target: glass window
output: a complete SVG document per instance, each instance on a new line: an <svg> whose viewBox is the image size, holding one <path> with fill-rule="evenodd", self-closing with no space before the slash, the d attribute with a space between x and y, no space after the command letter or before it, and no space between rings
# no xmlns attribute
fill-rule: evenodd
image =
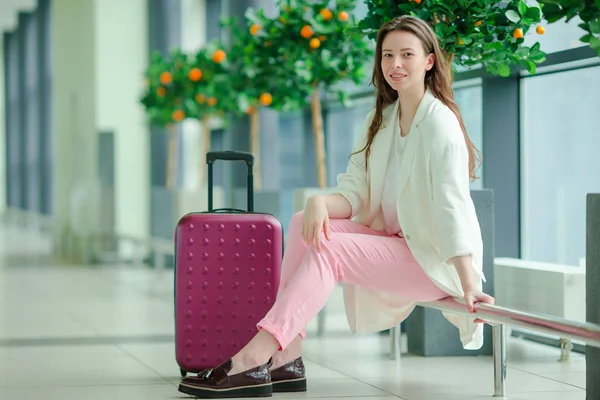
<svg viewBox="0 0 600 400"><path fill-rule="evenodd" d="M483 176L483 168L485 161L483 154L482 108L482 92L481 79L454 83L454 96L455 100L458 105L469 136L471 140L477 148L482 154L482 164L477 173L478 179L471 183L471 189L480 189L484 187Z"/></svg>
<svg viewBox="0 0 600 400"><path fill-rule="evenodd" d="M521 81L521 191L522 258L538 261L577 265L585 257L586 229L585 215L586 195L591 192L600 192L600 176L596 171L600 171L600 158L597 153L600 148L600 136L597 131L600 124L600 103L596 94L600 92L600 66L526 78Z"/></svg>

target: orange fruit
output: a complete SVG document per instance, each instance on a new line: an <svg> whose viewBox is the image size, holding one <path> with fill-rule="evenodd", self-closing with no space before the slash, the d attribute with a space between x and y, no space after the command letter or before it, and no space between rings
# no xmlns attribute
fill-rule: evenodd
<svg viewBox="0 0 600 400"><path fill-rule="evenodd" d="M215 97L209 97L207 100L207 104L212 107L216 105L218 101Z"/></svg>
<svg viewBox="0 0 600 400"><path fill-rule="evenodd" d="M309 44L310 48L314 49L318 49L316 48L320 47L321 42L320 41L318 38L312 38L309 42Z"/></svg>
<svg viewBox="0 0 600 400"><path fill-rule="evenodd" d="M482 25L482 21L478 21L473 25L477 26L481 26Z"/></svg>
<svg viewBox="0 0 600 400"><path fill-rule="evenodd" d="M161 87L157 88L156 92L159 97L164 97L166 94L166 89L164 87Z"/></svg>
<svg viewBox="0 0 600 400"><path fill-rule="evenodd" d="M314 31L312 30L311 26L308 25L304 25L301 29L300 33L302 37L306 39L310 38L314 35Z"/></svg>
<svg viewBox="0 0 600 400"><path fill-rule="evenodd" d="M250 106L246 109L246 114L250 115L255 113L255 111L254 107Z"/></svg>
<svg viewBox="0 0 600 400"><path fill-rule="evenodd" d="M320 11L320 15L322 16L325 21L332 19L333 15L332 11L326 8L325 8Z"/></svg>
<svg viewBox="0 0 600 400"><path fill-rule="evenodd" d="M226 57L226 55L225 51L218 49L220 50L215 51L215 52L213 55L213 61L216 63L220 63L224 61Z"/></svg>
<svg viewBox="0 0 600 400"><path fill-rule="evenodd" d="M523 35L523 30L520 28L516 28L513 32L513 36L516 40L517 39L523 38L524 34Z"/></svg>
<svg viewBox="0 0 600 400"><path fill-rule="evenodd" d="M319 36L318 39L322 42L326 40L326 36Z"/></svg>
<svg viewBox="0 0 600 400"><path fill-rule="evenodd" d="M338 19L343 22L348 21L349 17L349 14L345 11L343 11L338 14ZM417 0L418 4L420 1L421 0Z"/></svg>
<svg viewBox="0 0 600 400"><path fill-rule="evenodd" d="M541 35L545 33L545 28L542 26L537 26L536 31L537 33Z"/></svg>
<svg viewBox="0 0 600 400"><path fill-rule="evenodd" d="M257 24L253 24L250 29L250 32L253 36L257 35L261 28L261 26Z"/></svg>
<svg viewBox="0 0 600 400"><path fill-rule="evenodd" d="M172 84L172 75L170 72L166 71L164 72L162 72L160 76L160 82L164 85L169 85L171 82Z"/></svg>
<svg viewBox="0 0 600 400"><path fill-rule="evenodd" d="M182 121L185 117L185 114L183 110L175 110L172 115L172 119L176 122Z"/></svg>
<svg viewBox="0 0 600 400"><path fill-rule="evenodd" d="M269 106L272 102L272 96L270 93L266 92L264 93L262 93L259 99L259 103L264 106Z"/></svg>
<svg viewBox="0 0 600 400"><path fill-rule="evenodd" d="M464 43L461 38L458 38L457 43L460 45L464 45Z"/></svg>
<svg viewBox="0 0 600 400"><path fill-rule="evenodd" d="M199 104L204 104L206 100L206 96L202 94L199 93L195 95L195 101Z"/></svg>
<svg viewBox="0 0 600 400"><path fill-rule="evenodd" d="M192 68L189 73L188 76L191 81L195 82L199 81L202 77L202 71L198 68Z"/></svg>

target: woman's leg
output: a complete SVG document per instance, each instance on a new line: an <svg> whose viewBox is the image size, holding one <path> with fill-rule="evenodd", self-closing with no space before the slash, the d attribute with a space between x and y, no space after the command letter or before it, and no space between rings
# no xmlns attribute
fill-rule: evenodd
<svg viewBox="0 0 600 400"><path fill-rule="evenodd" d="M424 272L412 255L404 239L397 236L384 235L380 232L370 231L373 234L340 232L332 232L330 241L323 240L323 250L319 253L312 247L308 247L299 265L293 274L293 278L281 292L271 310L258 324L261 330L253 340L236 355L239 367L235 372L240 372L264 363L278 350L285 350L307 324L321 309L339 282L363 285L382 291L402 295L408 300L417 301L430 301L448 296L435 285Z"/></svg>
<svg viewBox="0 0 600 400"><path fill-rule="evenodd" d="M246 370L247 365L256 366L264 360L266 354L274 359L271 369L275 369L301 356L301 340L307 336L304 327L294 337L285 349L278 351L280 347L278 342L273 339L272 335L261 331L241 350L233 358L234 369L230 373L230 375ZM292 218L289 226L282 266L280 284L277 296L277 300L282 296L289 284L293 281L309 247L302 237L302 226L303 212L297 212ZM332 233L356 233L366 235L388 237L385 232L377 231L347 219L330 219L330 229Z"/></svg>
<svg viewBox="0 0 600 400"><path fill-rule="evenodd" d="M299 267L309 246L302 238L302 226L303 212L298 212L292 217L288 231L284 256L282 266L280 284L277 297L285 290ZM300 357L301 351L301 341L307 336L304 328L293 340L287 348L274 354L272 369L276 369L279 367ZM341 233L341 232L366 234L380 236L387 236L386 232L375 231L365 226L346 219L330 219L330 226L331 232Z"/></svg>

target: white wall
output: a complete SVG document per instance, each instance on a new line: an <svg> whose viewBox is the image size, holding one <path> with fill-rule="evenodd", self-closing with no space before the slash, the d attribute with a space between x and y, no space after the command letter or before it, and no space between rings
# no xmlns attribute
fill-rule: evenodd
<svg viewBox="0 0 600 400"><path fill-rule="evenodd" d="M144 72L148 64L148 13L146 0L95 0L95 16L96 102L95 107L97 119L96 124L97 131L113 131L115 135L115 229L117 233L144 237L149 234L149 200L150 194L149 133L143 108L139 102L144 86Z"/></svg>

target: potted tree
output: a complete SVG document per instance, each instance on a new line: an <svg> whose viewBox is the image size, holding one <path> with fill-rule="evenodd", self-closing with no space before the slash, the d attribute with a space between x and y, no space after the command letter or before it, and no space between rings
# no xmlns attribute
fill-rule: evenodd
<svg viewBox="0 0 600 400"><path fill-rule="evenodd" d="M554 23L565 18L566 23L576 16L579 16L582 22L579 26L587 33L580 38L583 43L589 43L590 47L600 56L600 1L570 0L538 0L542 8L543 16L550 24Z"/></svg>
<svg viewBox="0 0 600 400"><path fill-rule="evenodd" d="M317 179L319 188L327 188L326 160L321 102L322 92L334 92L336 84L349 80L359 83L364 79L365 73L363 65L372 56L367 39L359 35L350 35L346 32L353 26L354 22L350 15L356 5L356 0L339 0L333 3L328 0L278 0L279 15L273 18L266 17L263 11L254 12L250 9L246 16L254 25L261 27L260 34L255 36L260 48L269 52L271 56L269 62L277 66L277 72L287 91L297 92L292 99L295 105L310 104L317 163ZM345 91L337 90L340 100L345 100Z"/></svg>
<svg viewBox="0 0 600 400"><path fill-rule="evenodd" d="M524 0L510 0L506 2L491 0L472 0L468 4L458 1L439 2L432 0L391 0L387 1L365 0L368 10L367 16L357 24L359 29L371 38L375 38L378 30L384 23L397 16L404 15L416 16L430 23L437 35L448 59L455 66L471 67L477 65L484 65L487 71L493 74L506 77L511 74L510 65L521 65L531 73L535 73L537 64L545 61L546 55L540 48L540 44L536 43L530 47L524 46L524 36L533 28L539 34L543 34L543 28L539 25L542 15L539 7L527 5Z"/></svg>
<svg viewBox="0 0 600 400"><path fill-rule="evenodd" d="M176 124L182 121L195 111L185 99L185 87L187 83L187 68L188 60L186 55L178 50L174 50L168 58L163 57L160 52L154 52L151 56L151 61L145 73L146 83L145 90L140 101L145 108L150 125L162 129L166 128L169 136L168 147L166 183L167 189L172 189L175 183L176 173L177 141L177 133Z"/></svg>

